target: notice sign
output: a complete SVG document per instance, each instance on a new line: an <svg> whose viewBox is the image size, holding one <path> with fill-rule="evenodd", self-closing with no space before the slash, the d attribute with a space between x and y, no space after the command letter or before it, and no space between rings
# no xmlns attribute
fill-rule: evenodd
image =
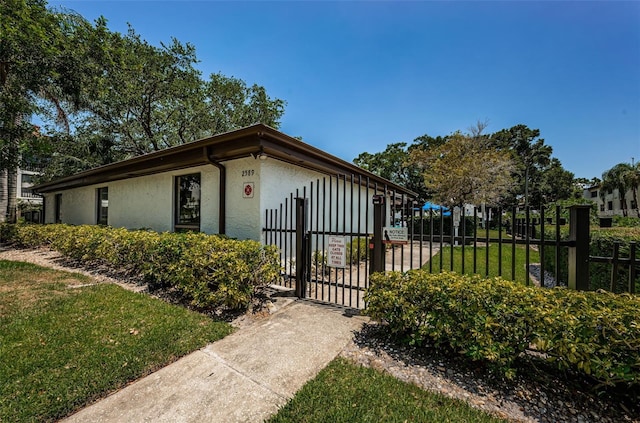
<svg viewBox="0 0 640 423"><path fill-rule="evenodd" d="M383 243L390 244L408 244L408 227L383 227Z"/></svg>
<svg viewBox="0 0 640 423"><path fill-rule="evenodd" d="M346 241L345 237L341 236L328 236L327 265L331 267L344 268L346 267Z"/></svg>

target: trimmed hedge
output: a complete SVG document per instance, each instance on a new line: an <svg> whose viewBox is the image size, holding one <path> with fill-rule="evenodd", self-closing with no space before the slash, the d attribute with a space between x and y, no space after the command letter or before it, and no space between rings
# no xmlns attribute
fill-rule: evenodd
<svg viewBox="0 0 640 423"><path fill-rule="evenodd" d="M640 227L630 227L596 228L592 226L590 234L590 241L589 252L590 256L613 257L614 242L621 242L619 253L619 258L629 258L629 242L636 242L640 249ZM612 265L604 263L590 263L590 290L602 289L609 290L612 270ZM614 287L615 292L628 292L629 273L628 266L620 265L616 277L617 282ZM567 248L561 248L559 258L560 280L566 284L568 268L567 266L568 254ZM545 269L551 272L555 272L555 246L545 246ZM548 230L546 239L555 239L555 234ZM564 230L561 234L562 239L568 239L568 230ZM640 273L636 278L636 289L640 289ZM640 250L637 250L638 254L640 255Z"/></svg>
<svg viewBox="0 0 640 423"><path fill-rule="evenodd" d="M429 344L452 349L474 360L486 362L506 378L514 376L514 361L530 346L543 353L562 370L570 369L581 372L606 385L625 384L640 385L640 297L627 294L613 294L605 292L581 292L564 289L546 289L526 286L498 278L488 279L445 272L438 274L417 270L404 273L372 274L365 299L368 305L366 313L374 319L386 322L391 332L402 340L418 346Z"/></svg>
<svg viewBox="0 0 640 423"><path fill-rule="evenodd" d="M275 247L263 246L255 241L239 241L219 236L199 233L160 233L143 230L135 230L87 225L79 226L57 224L53 225L3 225L0 229L0 240L26 247L46 246L72 259L83 261L98 261L131 273L142 276L151 289L175 289L190 300L191 304L202 309L212 309L222 306L232 309L246 308L250 303L256 287L273 282L279 276L279 259Z"/></svg>

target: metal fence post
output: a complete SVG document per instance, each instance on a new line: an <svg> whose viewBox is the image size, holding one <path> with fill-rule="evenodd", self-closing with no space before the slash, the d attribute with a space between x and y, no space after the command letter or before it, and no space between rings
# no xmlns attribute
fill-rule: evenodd
<svg viewBox="0 0 640 423"><path fill-rule="evenodd" d="M570 235L569 240L572 244L568 249L568 287L572 289L585 291L589 289L589 246L590 224L590 212L591 206L587 205L575 205L570 207Z"/></svg>
<svg viewBox="0 0 640 423"><path fill-rule="evenodd" d="M371 265L369 269L370 273L385 271L385 246L383 243L383 228L385 220L385 197L382 195L375 195L372 197L373 207L373 237L371 243L372 250L371 255Z"/></svg>
<svg viewBox="0 0 640 423"><path fill-rule="evenodd" d="M295 293L298 298L305 298L306 294L306 285L307 269L309 265L307 258L308 258L306 236L307 238L307 199L298 197L296 199L296 282Z"/></svg>

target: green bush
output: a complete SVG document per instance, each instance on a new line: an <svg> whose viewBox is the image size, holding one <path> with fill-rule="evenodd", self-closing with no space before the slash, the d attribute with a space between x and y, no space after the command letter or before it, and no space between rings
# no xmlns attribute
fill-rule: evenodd
<svg viewBox="0 0 640 423"><path fill-rule="evenodd" d="M194 306L205 309L210 309L222 306L233 309L248 307L257 286L269 284L279 276L279 262L277 251L272 247L264 246L254 241L238 241L224 237L199 233L160 233L143 230L129 230L98 226L42 225L3 225L0 230L2 242L11 242L23 247L35 247L46 246L72 259L83 261L98 261L127 272L141 276L151 289L174 289L189 299Z"/></svg>
<svg viewBox="0 0 640 423"><path fill-rule="evenodd" d="M452 349L474 360L487 362L495 370L510 378L514 373L514 362L531 344L562 370L571 369L582 372L605 384L640 384L640 298L627 294L619 295L603 292L578 292L565 289L546 289L526 286L497 278L489 279L452 273L433 274L418 270L404 273L373 274L364 300L368 303L367 314L373 318L387 323L391 332L402 340L415 345L431 344Z"/></svg>

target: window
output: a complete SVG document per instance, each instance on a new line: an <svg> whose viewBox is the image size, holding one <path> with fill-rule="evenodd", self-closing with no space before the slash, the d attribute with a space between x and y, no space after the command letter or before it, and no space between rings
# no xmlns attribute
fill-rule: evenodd
<svg viewBox="0 0 640 423"><path fill-rule="evenodd" d="M201 192L201 178L199 173L195 174L183 175L175 177L175 185L176 189L175 200L175 229L193 230L200 231L200 214Z"/></svg>
<svg viewBox="0 0 640 423"><path fill-rule="evenodd" d="M33 184L34 182L34 175L30 174L26 174L25 173L21 174L21 184Z"/></svg>
<svg viewBox="0 0 640 423"><path fill-rule="evenodd" d="M596 189L595 191L591 191L591 198L597 198L598 196L598 192Z"/></svg>
<svg viewBox="0 0 640 423"><path fill-rule="evenodd" d="M54 219L54 223L62 223L61 215L62 195L63 194L56 194L55 197L54 209L55 213Z"/></svg>
<svg viewBox="0 0 640 423"><path fill-rule="evenodd" d="M600 211L603 212L605 211L605 207L604 204L601 204L600 207Z"/></svg>
<svg viewBox="0 0 640 423"><path fill-rule="evenodd" d="M611 210L609 211L613 210L613 201L608 201L607 206L607 210Z"/></svg>
<svg viewBox="0 0 640 423"><path fill-rule="evenodd" d="M108 225L108 187L97 188L97 224L102 225Z"/></svg>

